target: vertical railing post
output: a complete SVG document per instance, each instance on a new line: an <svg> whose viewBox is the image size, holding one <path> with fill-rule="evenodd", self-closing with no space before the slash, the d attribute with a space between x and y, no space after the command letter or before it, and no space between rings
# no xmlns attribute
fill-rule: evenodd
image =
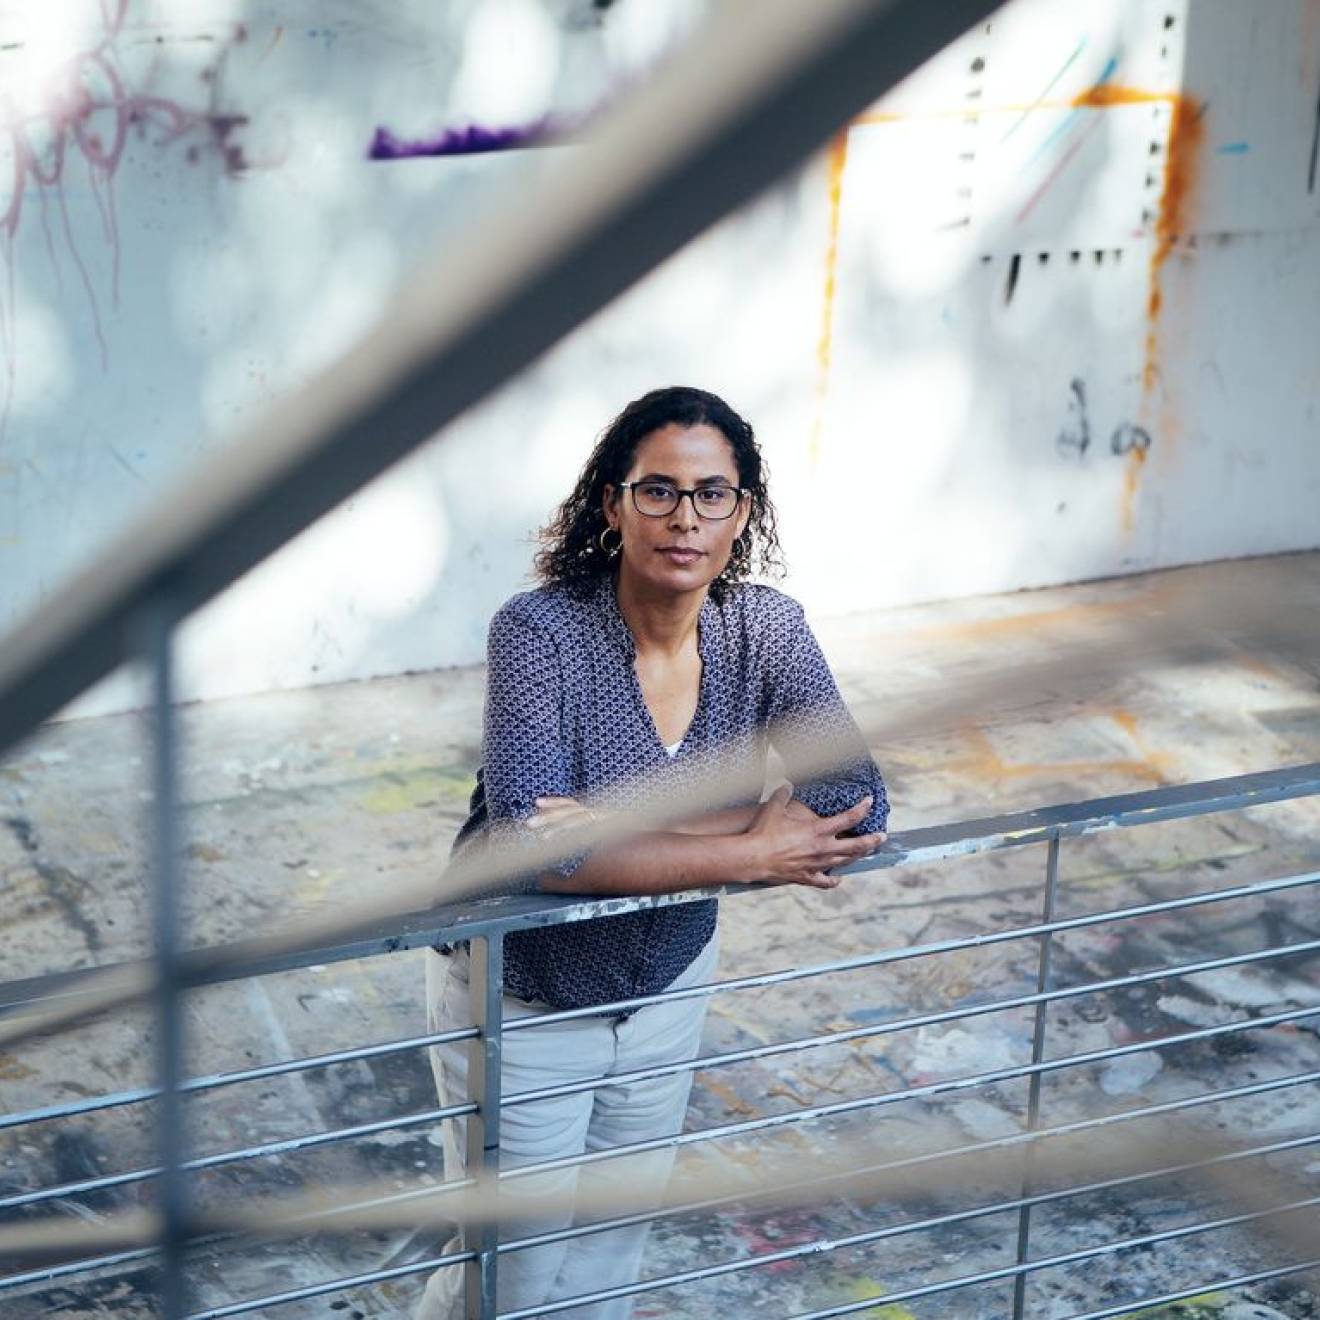
<svg viewBox="0 0 1320 1320"><path fill-rule="evenodd" d="M502 933L497 933L470 940L470 995L474 1024L481 1034L469 1045L468 1096L479 1108L467 1118L466 1168L477 1181L478 1191L494 1192L499 1166L502 1034L503 963ZM464 1228L464 1247L477 1252L477 1258L465 1265L465 1320L495 1320L496 1306L498 1222L485 1213L475 1226Z"/></svg>
<svg viewBox="0 0 1320 1320"><path fill-rule="evenodd" d="M1060 837L1057 831L1051 835L1048 846L1045 890L1042 911L1042 922L1048 924L1054 920L1056 907ZM1040 935L1038 965L1037 994L1045 994L1050 987L1051 973L1052 932L1047 931ZM1043 1062L1045 1049L1048 1003L1038 1002L1035 1009L1032 1054L1033 1066ZM1023 1205L1019 1211L1017 1247L1017 1265L1024 1265L1029 1257L1031 1218L1031 1206ZM1029 1131L1036 1131L1039 1121L1042 1074L1038 1071L1030 1074L1027 1125ZM1013 1320L1024 1320L1027 1275L1020 1272L1015 1278ZM1033 1187L1032 1167L1035 1146L1028 1145L1025 1156L1021 1198L1030 1197Z"/></svg>
<svg viewBox="0 0 1320 1320"><path fill-rule="evenodd" d="M162 1170L158 1183L161 1251L159 1281L160 1312L164 1320L174 1320L186 1313L184 1266L188 1211L184 1148L183 1098L180 1089L183 1070L184 1028L182 997L180 921L181 876L178 809L178 742L174 711L174 630L178 620L168 597L162 592L149 601L136 621L138 647L151 675L152 744L151 817L152 907L156 979L155 989L158 1079L161 1092L156 1104L158 1160Z"/></svg>

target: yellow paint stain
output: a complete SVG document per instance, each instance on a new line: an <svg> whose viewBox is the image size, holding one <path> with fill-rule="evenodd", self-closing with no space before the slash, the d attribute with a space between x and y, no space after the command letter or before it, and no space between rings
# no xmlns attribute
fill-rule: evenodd
<svg viewBox="0 0 1320 1320"><path fill-rule="evenodd" d="M876 1320L917 1320L916 1314L903 1305L895 1303L883 1303L884 1287L868 1276L859 1276L849 1280L846 1286L846 1298L853 1301L864 1301L874 1297L877 1301L877 1306L853 1314Z"/></svg>
<svg viewBox="0 0 1320 1320"><path fill-rule="evenodd" d="M1125 1314L1120 1320L1137 1320L1138 1316L1148 1320L1212 1320L1209 1315L1196 1308L1213 1308L1215 1315L1233 1299L1229 1293L1215 1291L1196 1295L1174 1304L1142 1308Z"/></svg>
<svg viewBox="0 0 1320 1320"><path fill-rule="evenodd" d="M373 815L386 815L420 809L440 799L465 800L472 786L472 780L465 772L431 766L426 767L390 770L381 775L374 786L360 800L363 807Z"/></svg>
<svg viewBox="0 0 1320 1320"><path fill-rule="evenodd" d="M815 412L809 444L809 456L813 465L819 457L825 405L829 383L832 355L842 194L848 147L848 132L846 128L835 136L829 149L828 167L829 211L821 326L816 350L817 370Z"/></svg>

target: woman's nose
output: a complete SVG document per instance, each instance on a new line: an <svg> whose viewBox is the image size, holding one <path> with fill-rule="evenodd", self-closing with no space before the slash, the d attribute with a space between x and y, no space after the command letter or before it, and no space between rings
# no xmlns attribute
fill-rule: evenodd
<svg viewBox="0 0 1320 1320"><path fill-rule="evenodd" d="M671 515L671 526L689 528L699 525L699 521L695 504L695 492L685 491L680 493L677 505Z"/></svg>

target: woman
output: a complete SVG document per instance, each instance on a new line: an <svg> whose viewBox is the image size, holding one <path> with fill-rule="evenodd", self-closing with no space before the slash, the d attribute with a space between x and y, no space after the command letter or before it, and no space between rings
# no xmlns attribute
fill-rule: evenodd
<svg viewBox="0 0 1320 1320"><path fill-rule="evenodd" d="M749 881L831 888L831 869L871 853L882 841L888 806L882 782L798 605L777 591L743 581L755 567L777 567L775 518L753 429L720 398L702 390L676 387L651 392L627 406L603 433L574 490L545 531L537 568L543 586L509 600L490 628L483 767L457 847L479 837L492 845L570 826L601 812L634 810L678 793L721 802L716 810L571 857L531 882L544 891L590 895L657 894ZM610 1077L695 1057L707 999L702 997L577 1018L504 1037L503 1094L601 1077L600 1087L502 1111L501 1157L504 1168L644 1141L681 1130L692 1074L612 1083ZM602 1005L713 979L717 903L703 900L511 934L505 938L505 1016ZM636 1281L647 1230L645 1223L500 1256L498 1293L501 1312ZM664 1150L537 1175L519 1185L557 1198L562 1214L537 1217L538 1232L571 1224L573 1194L621 1174L637 1199L661 1195L673 1153ZM433 1031L471 1022L465 952L428 954L428 1008ZM466 1057L461 1045L432 1051L442 1105L465 1096ZM459 1315L460 1270L433 1275L421 1316ZM768 741L804 781L761 800ZM561 1313L581 1320L626 1320L633 1307L627 1297ZM445 1141L446 1177L462 1172L462 1139L450 1129Z"/></svg>

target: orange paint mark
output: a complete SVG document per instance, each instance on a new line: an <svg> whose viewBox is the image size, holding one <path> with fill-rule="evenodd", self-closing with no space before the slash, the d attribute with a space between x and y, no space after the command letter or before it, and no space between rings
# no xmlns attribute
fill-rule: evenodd
<svg viewBox="0 0 1320 1320"><path fill-rule="evenodd" d="M1103 84L1094 86L1073 99L1070 104L1075 107L1094 107L1101 108L1122 105L1147 104L1176 99L1168 93L1158 93L1110 84Z"/></svg>
<svg viewBox="0 0 1320 1320"><path fill-rule="evenodd" d="M1163 269L1180 235L1188 229L1202 160L1205 136L1204 107L1185 95L1169 96L1171 115L1165 153L1163 186L1155 230L1155 246L1150 259L1147 322L1142 369L1143 411L1148 428L1158 433L1166 448L1177 434L1177 419L1167 398L1163 399L1158 426L1151 426L1149 417L1160 376L1159 361L1161 353L1160 328L1164 308ZM1128 456L1123 480L1122 518L1124 533L1132 533L1136 520L1136 502L1147 454L1135 449ZM1103 89L1116 92L1123 89Z"/></svg>
<svg viewBox="0 0 1320 1320"><path fill-rule="evenodd" d="M946 769L968 774L985 782L1033 778L1057 779L1061 776L1091 777L1108 774L1137 778L1161 784L1165 777L1155 758L1144 760L1122 759L1064 762L1037 764L1019 764L1003 762L983 730L973 726L963 730L972 747L970 755L947 764Z"/></svg>
<svg viewBox="0 0 1320 1320"><path fill-rule="evenodd" d="M1133 449L1127 455L1123 479L1122 518L1124 533L1131 533L1135 528L1136 502L1141 476L1148 452L1141 449Z"/></svg>
<svg viewBox="0 0 1320 1320"><path fill-rule="evenodd" d="M828 159L829 213L821 328L817 344L817 376L815 413L809 445L810 460L814 464L819 456L825 403L828 390L832 355L834 311L837 283L838 246L844 173L847 159L848 132L846 128L835 136L830 146Z"/></svg>
<svg viewBox="0 0 1320 1320"><path fill-rule="evenodd" d="M935 624L909 630L905 635L910 640L949 642L957 641L980 642L1003 636L1011 637L1020 634L1038 634L1073 628L1089 628L1130 617L1134 610L1133 603L1126 601L1098 601L1091 603L1063 606L1054 609L1036 610L991 618L983 618ZM1177 603L1174 588L1167 583L1149 588L1137 609L1162 608Z"/></svg>

